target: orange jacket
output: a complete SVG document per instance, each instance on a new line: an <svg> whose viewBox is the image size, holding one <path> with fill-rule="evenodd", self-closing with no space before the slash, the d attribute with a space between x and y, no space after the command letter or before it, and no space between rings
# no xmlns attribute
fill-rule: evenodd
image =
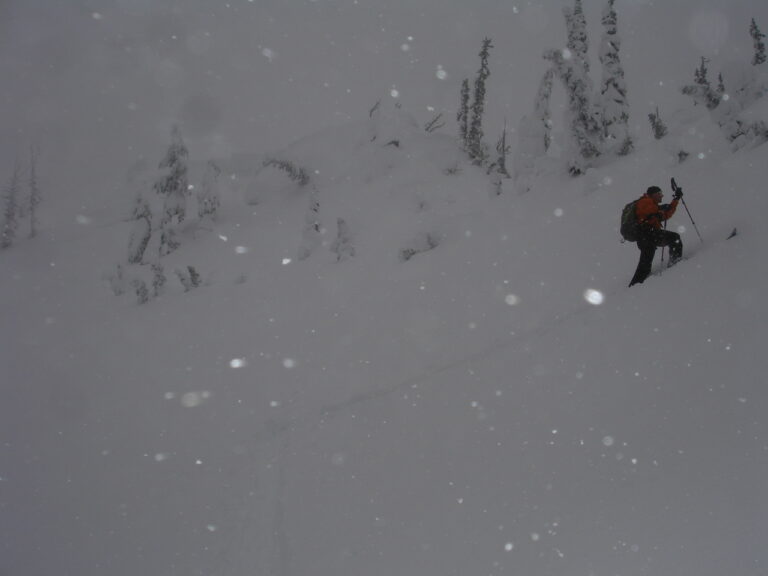
<svg viewBox="0 0 768 576"><path fill-rule="evenodd" d="M636 205L636 213L638 221L641 226L647 226L656 229L660 229L662 222L668 220L675 212L680 200L674 199L669 205L661 205L654 200L650 195L644 194L638 201Z"/></svg>

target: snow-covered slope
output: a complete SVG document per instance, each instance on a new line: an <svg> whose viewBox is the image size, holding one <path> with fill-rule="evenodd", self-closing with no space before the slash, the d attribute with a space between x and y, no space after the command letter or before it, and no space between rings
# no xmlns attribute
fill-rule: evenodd
<svg viewBox="0 0 768 576"><path fill-rule="evenodd" d="M124 259L129 226L116 215L53 229L0 254L4 396L0 407L0 573L127 576L146 574L654 574L706 575L764 573L768 459L768 395L765 390L767 313L765 146L731 154L717 127L700 110L676 116L667 139L641 143L636 153L578 179L541 178L530 193L494 195L485 173L465 163L452 138L426 134L403 110L385 107L371 117L311 136L274 155L305 169L311 178L301 187L281 172L230 162L224 210L214 227L187 226L181 250L163 259L167 271L192 264L204 278L203 286L186 293L171 279L164 294L140 307L131 293L114 297L104 279ZM677 177L704 241L700 242L682 206L671 223L682 232L688 260L632 290L626 288L639 252L618 240L620 207L654 183L667 190L670 176ZM340 217L347 224L353 253L342 259L332 250ZM322 233L314 240L303 232L313 200ZM681 148L691 156L678 165Z"/></svg>

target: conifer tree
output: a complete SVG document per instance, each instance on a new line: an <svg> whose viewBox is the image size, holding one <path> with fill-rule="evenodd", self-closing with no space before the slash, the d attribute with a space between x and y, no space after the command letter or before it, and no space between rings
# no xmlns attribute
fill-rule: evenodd
<svg viewBox="0 0 768 576"><path fill-rule="evenodd" d="M505 119L504 127L501 135L496 145L497 159L490 168L495 170L496 173L506 178L511 178L506 166L506 158L509 153L511 148L507 143L507 124Z"/></svg>
<svg viewBox="0 0 768 576"><path fill-rule="evenodd" d="M143 194L139 193L136 198L130 219L135 221L129 242L128 255L128 262L132 264L138 264L142 263L144 255L151 238L152 230L152 222L153 216L149 204Z"/></svg>
<svg viewBox="0 0 768 576"><path fill-rule="evenodd" d="M5 249L10 248L14 243L18 226L18 197L20 181L20 170L18 162L14 165L14 169L11 178L5 188L3 195L3 221L2 230L0 234L0 248Z"/></svg>
<svg viewBox="0 0 768 576"><path fill-rule="evenodd" d="M763 39L766 36L760 30L754 18L752 18L750 28L750 34L753 40L754 48L754 54L752 64L756 66L765 63L766 59L766 48Z"/></svg>
<svg viewBox="0 0 768 576"><path fill-rule="evenodd" d="M552 129L551 110L550 104L555 72L551 67L543 77L540 83L535 102L535 116L541 129L542 141L544 146L543 150L545 153L549 150L551 143L551 133Z"/></svg>
<svg viewBox="0 0 768 576"><path fill-rule="evenodd" d="M603 12L602 21L604 32L601 45L600 58L603 76L600 94L600 113L604 139L617 145L617 152L622 155L632 149L632 140L628 131L629 109L624 71L619 56L621 41L618 35L617 24L617 16L614 6L615 0L608 0Z"/></svg>
<svg viewBox="0 0 768 576"><path fill-rule="evenodd" d="M29 186L29 206L30 226L29 237L32 238L36 236L38 223L38 207L41 202L41 195L38 183L37 174L37 156L34 148L30 148L30 168L28 184Z"/></svg>
<svg viewBox="0 0 768 576"><path fill-rule="evenodd" d="M708 77L708 71L707 64L709 61L705 57L701 57L701 63L699 67L695 70L694 75L694 80L696 84L707 87L711 87Z"/></svg>
<svg viewBox="0 0 768 576"><path fill-rule="evenodd" d="M150 293L144 280L136 278L130 283L134 289L136 294L138 304L142 305L147 303L150 298Z"/></svg>
<svg viewBox="0 0 768 576"><path fill-rule="evenodd" d="M171 135L171 142L164 157L158 167L165 172L154 185L155 190L163 199L163 211L160 224L161 233L160 256L165 255L180 247L175 233L174 225L183 222L186 216L186 201L189 194L187 175L187 165L188 151L182 139L178 126L174 126Z"/></svg>
<svg viewBox="0 0 768 576"><path fill-rule="evenodd" d="M567 34L567 48L575 59L580 60L585 69L585 72L589 73L589 64L587 55L589 48L586 19L583 11L582 0L575 0L575 4L573 9L566 7L563 11L566 20Z"/></svg>
<svg viewBox="0 0 768 576"><path fill-rule="evenodd" d="M490 49L493 48L490 38L485 38L482 44L482 48L480 54L481 65L475 80L470 122L468 136L468 154L475 165L482 165L487 158L487 153L482 142L483 138L483 131L482 124L485 106L486 88L486 82L491 73L488 64Z"/></svg>
<svg viewBox="0 0 768 576"><path fill-rule="evenodd" d="M715 89L713 89L708 78L708 72L707 63L709 62L705 57L701 57L701 63L694 73L694 84L683 87L682 93L692 97L696 103L702 103L710 110L717 108L721 101L721 97Z"/></svg>
<svg viewBox="0 0 768 576"><path fill-rule="evenodd" d="M457 120L459 127L459 136L462 147L466 150L468 149L469 119L469 104L470 96L469 81L468 79L464 79L461 87L459 108L457 114Z"/></svg>
<svg viewBox="0 0 768 576"><path fill-rule="evenodd" d="M206 166L201 188L197 196L198 210L198 217L202 220L207 217L215 221L220 202L218 184L218 179L222 171L214 161L209 161Z"/></svg>
<svg viewBox="0 0 768 576"><path fill-rule="evenodd" d="M167 279L165 275L164 267L160 263L155 263L151 265L151 269L153 273L152 288L153 286L153 296L156 297L160 296L163 292Z"/></svg>
<svg viewBox="0 0 768 576"><path fill-rule="evenodd" d="M562 50L551 50L545 53L545 58L552 62L554 71L563 83L566 89L568 100L567 112L571 144L572 149L567 160L569 173L575 176L583 173L591 162L601 155L602 141L602 131L600 125L595 120L591 97L590 84L583 75L584 67L574 62L573 58L565 59Z"/></svg>
<svg viewBox="0 0 768 576"><path fill-rule="evenodd" d="M300 260L304 260L310 257L313 252L321 242L322 228L320 218L320 211L319 192L314 185L310 197L310 205L305 217L305 222L302 234L302 240L297 257Z"/></svg>
<svg viewBox="0 0 768 576"><path fill-rule="evenodd" d="M654 136L654 138L658 140L662 138L667 134L668 130L666 126L661 118L657 107L655 112L653 112L648 115Z"/></svg>
<svg viewBox="0 0 768 576"><path fill-rule="evenodd" d="M587 56L588 44L586 25L581 0L575 0L574 9L567 8L563 10L567 31L567 48L563 50L550 50L544 53L545 59L551 61L555 72L565 86L568 99L567 113L570 130L571 149L567 160L569 173L575 176L583 173L593 160L602 154L603 142L603 133L599 117L599 107L595 106L592 82L589 75L589 65Z"/></svg>

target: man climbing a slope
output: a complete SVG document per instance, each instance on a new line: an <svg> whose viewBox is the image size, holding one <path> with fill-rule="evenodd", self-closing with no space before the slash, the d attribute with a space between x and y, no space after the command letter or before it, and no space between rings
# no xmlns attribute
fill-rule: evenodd
<svg viewBox="0 0 768 576"><path fill-rule="evenodd" d="M661 204L663 194L660 188L652 185L641 198L636 202L635 207L638 229L637 244L640 251L640 258L634 275L629 285L631 286L643 282L650 275L656 248L669 246L670 250L669 266L674 265L682 256L682 242L679 234L662 229L662 223L668 220L674 214L683 194L681 188L676 188L671 204Z"/></svg>

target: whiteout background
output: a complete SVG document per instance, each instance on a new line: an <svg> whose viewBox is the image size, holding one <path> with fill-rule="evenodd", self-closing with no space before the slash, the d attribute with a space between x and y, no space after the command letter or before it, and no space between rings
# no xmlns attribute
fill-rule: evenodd
<svg viewBox="0 0 768 576"><path fill-rule="evenodd" d="M12 575L260 574L664 574L765 574L768 453L766 373L765 146L733 153L706 113L678 92L704 55L711 59L710 76L750 60L749 18L768 29L768 8L754 2L616 2L637 150L633 155L574 180L555 174L540 179L529 194L492 196L485 174L465 165L456 176L444 173L457 164L453 119L461 80L475 75L481 38L493 38L485 138L493 144L506 117L512 127L532 106L538 81L546 68L541 52L564 44L563 2L256 2L6 2L0 10L4 174L31 144L40 147L41 235L0 254L2 400L0 404L0 573ZM163 260L168 267L195 265L206 284L187 294L171 282L165 294L140 307L132 296L114 297L103 280L125 257L130 224L124 222L134 191L125 176L140 159L155 167L177 122L190 149L194 185L206 160L214 157L224 166L223 209L214 228L188 224L181 250ZM682 231L688 261L632 290L626 288L639 252L617 240L618 211L651 184L667 185L676 176L706 242L701 245L682 207L671 223ZM309 259L296 261L310 194L278 178L253 177L262 155L276 152L312 169L326 235ZM339 216L349 223L357 255L340 263L329 250ZM596 83L602 2L586 2ZM658 106L671 131L665 140L653 141L645 116ZM430 234L441 239L438 247L403 263L397 255ZM448 126L430 137L421 129L434 111L447 114ZM370 121L367 111L381 98L381 116ZM692 154L682 165L674 157L681 147ZM766 120L765 102L751 112ZM380 145L393 136L401 147Z"/></svg>

